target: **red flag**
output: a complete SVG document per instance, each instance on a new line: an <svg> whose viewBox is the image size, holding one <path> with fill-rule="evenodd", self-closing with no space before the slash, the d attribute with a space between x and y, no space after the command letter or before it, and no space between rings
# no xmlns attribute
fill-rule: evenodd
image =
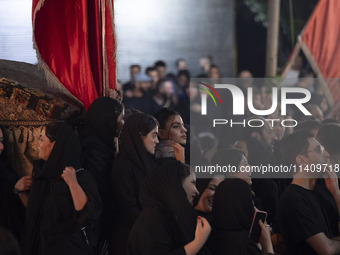
<svg viewBox="0 0 340 255"><path fill-rule="evenodd" d="M302 41L306 46L313 58L324 78L340 78L340 35L339 37L340 27L339 15L340 9L340 1L336 0L321 0L316 7L307 24L302 34ZM335 102L340 101L340 90L338 81L334 79L327 81L328 87L332 95Z"/></svg>
<svg viewBox="0 0 340 255"><path fill-rule="evenodd" d="M335 103L340 103L340 87L339 85L340 71L339 67L340 63L340 38L339 34L340 28L340 22L338 17L340 12L340 0L320 0L314 10L305 27L299 36L299 40L293 51L281 76L285 76L293 64L295 59L298 55L300 49L302 50L318 78L323 78L323 82L320 84L323 86L325 95L331 107Z"/></svg>
<svg viewBox="0 0 340 255"><path fill-rule="evenodd" d="M32 11L33 33L33 39L40 65L44 68L48 80L55 84L61 85L84 104L86 110L95 98L108 94L108 88L115 89L116 74L115 57L115 43L113 23L113 0L60 0L56 1L52 0L33 0Z"/></svg>

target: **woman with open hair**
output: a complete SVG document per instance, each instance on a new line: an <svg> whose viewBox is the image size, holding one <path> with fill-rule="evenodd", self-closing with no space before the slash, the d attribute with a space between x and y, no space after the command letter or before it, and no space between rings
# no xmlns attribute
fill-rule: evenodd
<svg viewBox="0 0 340 255"><path fill-rule="evenodd" d="M187 130L184 126L184 124L180 114L174 111L167 108L162 108L153 115L158 120L159 124L159 135L160 143L156 146L156 150L155 154L156 158L174 158L184 163L185 161L185 146L187 142L187 136L186 134Z"/></svg>

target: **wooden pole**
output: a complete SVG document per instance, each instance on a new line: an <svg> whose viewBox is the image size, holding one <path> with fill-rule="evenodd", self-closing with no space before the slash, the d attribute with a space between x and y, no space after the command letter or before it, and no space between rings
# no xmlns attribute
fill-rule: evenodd
<svg viewBox="0 0 340 255"><path fill-rule="evenodd" d="M280 0L269 0L268 13L268 24L267 37L266 60L266 77L272 77L276 76L277 72L277 66L278 44L279 27L280 5Z"/></svg>

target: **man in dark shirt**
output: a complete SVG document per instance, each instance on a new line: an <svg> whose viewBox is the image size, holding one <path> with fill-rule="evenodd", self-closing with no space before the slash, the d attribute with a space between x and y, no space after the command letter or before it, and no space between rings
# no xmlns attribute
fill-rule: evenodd
<svg viewBox="0 0 340 255"><path fill-rule="evenodd" d="M280 218L280 229L286 243L289 254L340 254L340 241L333 237L329 223L323 207L314 191L315 185L318 178L324 177L326 186L332 195L339 211L340 205L340 193L336 174L327 167L329 155L327 152L313 136L313 133L307 130L302 130L294 133L285 138L282 142L282 154L284 162L289 165L296 166L293 176L293 180L281 197L279 214ZM315 170L321 166L321 172Z"/></svg>

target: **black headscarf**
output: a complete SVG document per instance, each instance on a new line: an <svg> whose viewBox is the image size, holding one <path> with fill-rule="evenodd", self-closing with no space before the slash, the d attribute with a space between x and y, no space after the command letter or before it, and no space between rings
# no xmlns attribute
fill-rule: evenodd
<svg viewBox="0 0 340 255"><path fill-rule="evenodd" d="M98 136L105 145L113 149L114 143L114 137L118 135L117 132L117 120L119 116L123 110L123 104L117 100L109 97L100 97L92 102L90 106L87 111L85 119L85 127L82 133L83 136L94 135Z"/></svg>
<svg viewBox="0 0 340 255"><path fill-rule="evenodd" d="M63 123L56 124L57 132L55 143L47 161L39 160L34 163L33 176L33 180L26 212L26 227L23 242L23 250L29 254L35 254L34 250L38 245L34 242L39 240L39 234L40 224L42 217L41 213L48 193L54 191L50 191L51 183L54 182L63 181L61 175L66 166L71 166L77 169L81 168L80 159L81 148L77 138L70 126Z"/></svg>
<svg viewBox="0 0 340 255"><path fill-rule="evenodd" d="M208 188L209 184L212 179L213 178L200 178L196 180L196 187L199 192L199 195L195 197L194 201L194 205L195 207L198 203L202 195L206 188Z"/></svg>
<svg viewBox="0 0 340 255"><path fill-rule="evenodd" d="M235 178L236 179L227 179L220 183L216 190L213 207L213 214L214 220L213 229L211 237L211 250L216 254L261 254L259 249L256 246L254 242L248 239L248 236L254 213L254 207L252 199L252 193L248 184L243 180Z"/></svg>
<svg viewBox="0 0 340 255"><path fill-rule="evenodd" d="M234 231L249 231L251 224L252 219L254 212L254 207L252 199L252 195L251 190L248 184L244 181L240 179L234 178L236 179L227 179L220 183L220 184L216 189L215 198L214 196L213 214L219 229L222 229Z"/></svg>
<svg viewBox="0 0 340 255"><path fill-rule="evenodd" d="M212 178L198 178L196 182L196 187L199 192L199 195L195 197L194 201L193 202L194 207L196 207L200 200L202 195L206 189L207 189ZM212 213L211 212L207 212L201 211L195 208L196 211L198 215L203 217L208 220L209 224L211 225L213 221Z"/></svg>
<svg viewBox="0 0 340 255"><path fill-rule="evenodd" d="M62 172L66 166L71 166L77 169L81 167L80 158L81 152L81 148L78 140L71 127L66 124L62 123L56 124L57 132L55 143L50 155L47 161L42 164L42 169L41 173L37 173L37 177L39 178L55 180L60 180Z"/></svg>
<svg viewBox="0 0 340 255"><path fill-rule="evenodd" d="M171 160L160 166L160 167L149 172L146 178L144 186L141 191L140 198L144 208L151 206L156 206L162 208L171 217L173 217L176 222L176 226L173 226L178 232L177 238L179 246L183 246L192 241L195 237L196 221L197 215L187 198L187 196L183 188L182 183L186 176L190 176L190 167L176 160Z"/></svg>
<svg viewBox="0 0 340 255"><path fill-rule="evenodd" d="M147 152L142 139L142 135L147 135L143 134L149 121L154 122L154 129L157 125L157 121L151 116L147 114L143 113L135 113L128 117L124 125L121 136L121 140L120 153L125 154L127 158L131 159L136 166L145 173L150 169L154 167L154 160L151 154ZM149 132L153 129L152 128Z"/></svg>

